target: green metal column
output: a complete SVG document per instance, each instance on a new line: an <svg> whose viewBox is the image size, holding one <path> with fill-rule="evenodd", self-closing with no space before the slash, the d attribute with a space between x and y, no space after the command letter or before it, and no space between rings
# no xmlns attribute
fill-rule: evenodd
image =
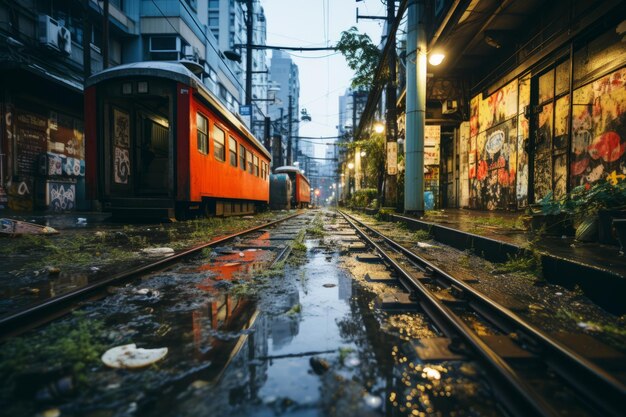
<svg viewBox="0 0 626 417"><path fill-rule="evenodd" d="M405 180L405 202L404 209L406 214L420 215L424 214L424 143L425 116L426 104L426 52L427 45L423 22L420 21L422 14L423 5L416 0L409 0L408 10L406 64L407 75L406 96L406 157Z"/></svg>

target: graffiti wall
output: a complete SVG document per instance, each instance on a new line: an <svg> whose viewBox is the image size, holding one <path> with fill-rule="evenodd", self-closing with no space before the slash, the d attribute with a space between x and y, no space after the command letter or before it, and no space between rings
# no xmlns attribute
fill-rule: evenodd
<svg viewBox="0 0 626 417"><path fill-rule="evenodd" d="M4 116L5 138L8 144L10 157L7 171L9 180L6 185L8 207L14 210L27 211L39 208L54 210L73 210L76 204L76 179L83 176L85 171L84 160L84 146L83 125L81 120L55 111L42 112L27 105L15 106L6 103L5 107L6 111Z"/></svg>
<svg viewBox="0 0 626 417"><path fill-rule="evenodd" d="M570 180L572 186L591 184L601 179L618 177L626 174L626 68L623 68L574 90L572 112L572 140L571 149Z"/></svg>
<svg viewBox="0 0 626 417"><path fill-rule="evenodd" d="M516 195L516 185L518 145L517 123L518 115L518 83L517 79L485 98L480 95L475 96L470 103L470 110L469 169L470 193L469 204L471 208L488 209L506 208L515 203Z"/></svg>

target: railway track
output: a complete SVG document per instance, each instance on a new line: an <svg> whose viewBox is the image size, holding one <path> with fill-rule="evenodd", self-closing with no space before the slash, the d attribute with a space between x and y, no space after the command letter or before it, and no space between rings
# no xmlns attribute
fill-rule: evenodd
<svg viewBox="0 0 626 417"><path fill-rule="evenodd" d="M263 229L270 228L302 214L297 213L268 223L232 234L214 239L210 241L176 253L172 255L113 275L105 279L99 280L77 289L49 299L45 301L0 317L0 340L21 334L26 331L51 321L68 313L84 302L103 297L107 295L107 288L114 285L120 285L131 281L145 274L165 268L183 260L188 257L201 251L206 248L213 248L231 241L259 231ZM274 261L283 259L288 256L289 244L280 249Z"/></svg>
<svg viewBox="0 0 626 417"><path fill-rule="evenodd" d="M510 414L518 416L546 416L577 415L622 416L626 390L623 383L597 364L525 321L513 312L477 291L465 282L450 275L405 247L346 213L339 212L367 244L377 251L387 265L397 273L400 283L407 292L396 298L397 304L404 304L408 309L417 307L430 316L438 328L448 339L436 347L440 355L449 359L471 358L480 362L495 394ZM484 336L478 335L463 317L477 316L493 331L494 335ZM552 381L547 387L560 387L568 401L554 400L551 396L558 397L562 394L540 386L538 381ZM426 351L422 346L415 351L418 356Z"/></svg>

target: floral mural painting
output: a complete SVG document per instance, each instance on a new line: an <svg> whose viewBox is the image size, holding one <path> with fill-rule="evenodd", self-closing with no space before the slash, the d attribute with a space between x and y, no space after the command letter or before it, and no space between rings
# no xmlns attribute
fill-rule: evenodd
<svg viewBox="0 0 626 417"><path fill-rule="evenodd" d="M518 148L517 140L518 82L513 81L484 99L478 96L471 99L469 176L470 180L470 206L474 208L494 210L499 208L503 209L514 203L516 194Z"/></svg>
<svg viewBox="0 0 626 417"><path fill-rule="evenodd" d="M579 88L574 91L573 99L572 142L571 148L570 179L572 186L590 184L613 175L622 175L626 173L626 68L623 68Z"/></svg>

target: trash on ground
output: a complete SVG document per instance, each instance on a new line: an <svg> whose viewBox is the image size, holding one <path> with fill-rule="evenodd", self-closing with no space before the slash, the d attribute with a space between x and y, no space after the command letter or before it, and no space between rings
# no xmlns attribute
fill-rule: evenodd
<svg viewBox="0 0 626 417"><path fill-rule="evenodd" d="M170 256L174 254L174 249L166 247L157 247L155 248L145 248L141 250L141 252L149 256Z"/></svg>
<svg viewBox="0 0 626 417"><path fill-rule="evenodd" d="M417 246L421 248L430 248L435 246L427 243L421 242L417 242Z"/></svg>
<svg viewBox="0 0 626 417"><path fill-rule="evenodd" d="M156 362L164 358L168 352L168 348L161 348L151 349L137 348L135 343L131 344L123 345L109 349L102 355L101 359L104 364L113 368L141 368Z"/></svg>
<svg viewBox="0 0 626 417"><path fill-rule="evenodd" d="M7 218L0 218L0 236L18 236L28 234L42 235L59 234L57 230L51 227L36 224Z"/></svg>

